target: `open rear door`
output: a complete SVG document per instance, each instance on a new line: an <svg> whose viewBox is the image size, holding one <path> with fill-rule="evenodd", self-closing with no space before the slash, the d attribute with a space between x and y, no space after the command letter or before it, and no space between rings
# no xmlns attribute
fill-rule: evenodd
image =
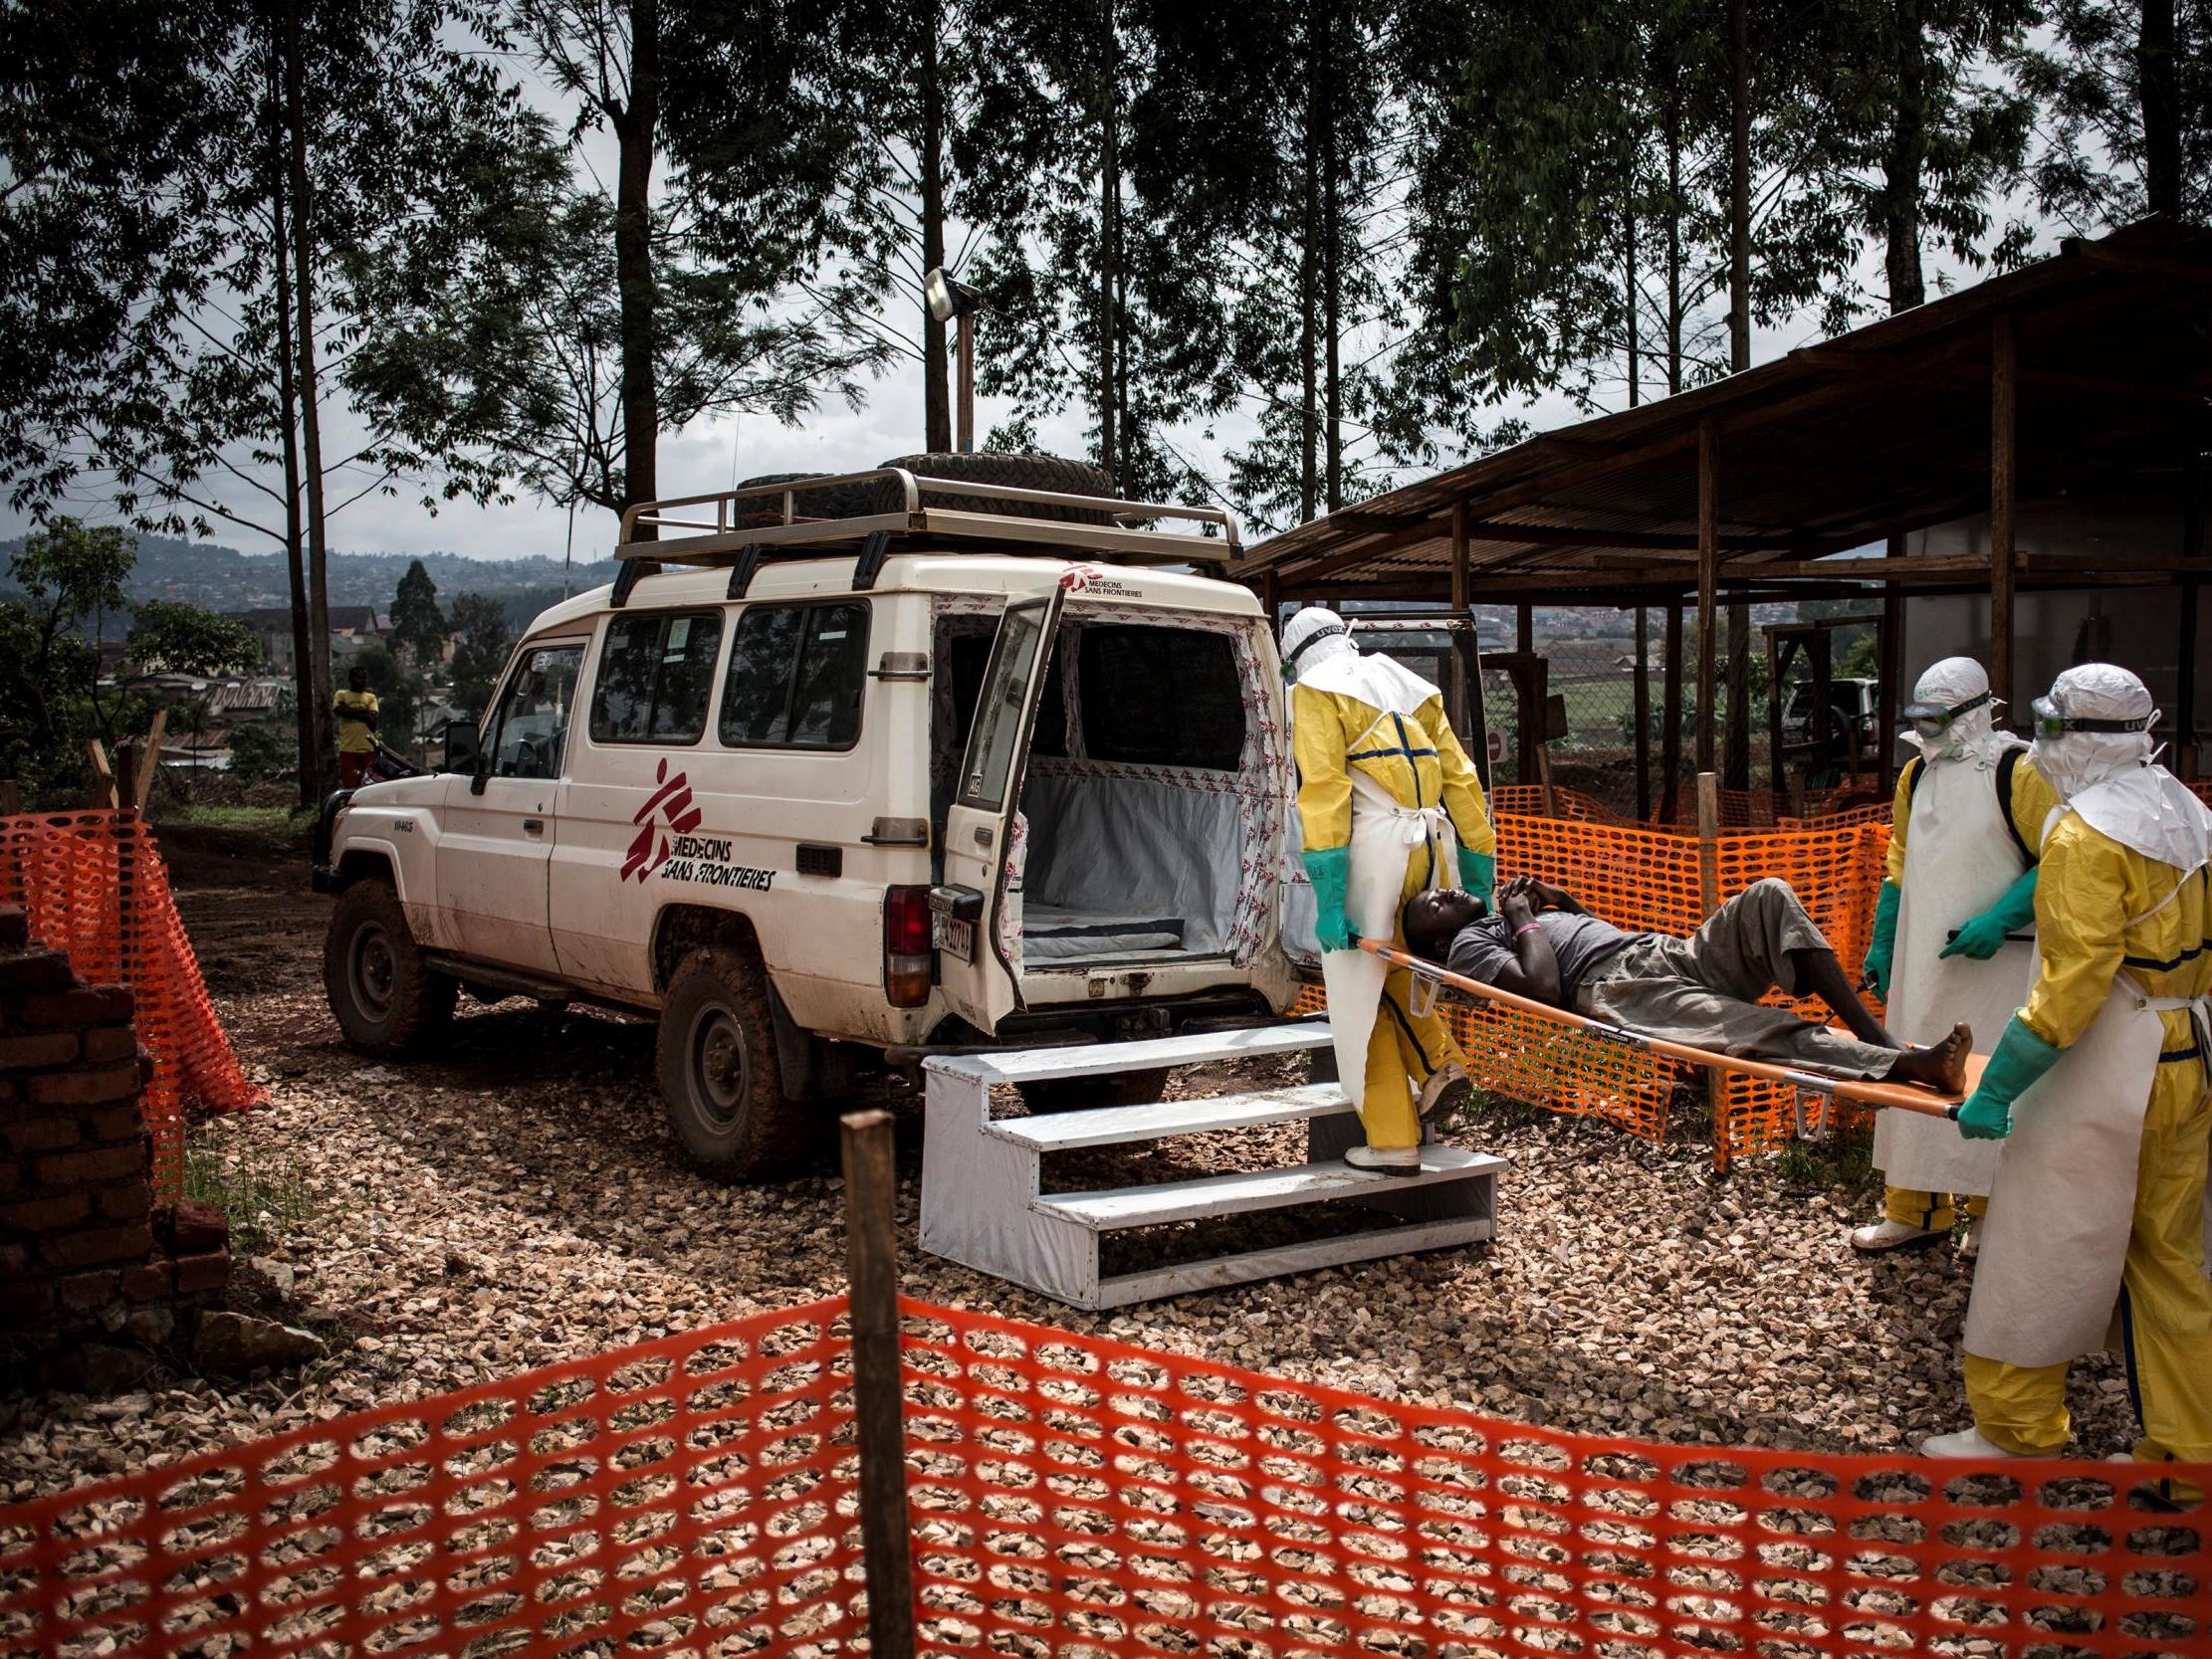
<svg viewBox="0 0 2212 1659"><path fill-rule="evenodd" d="M998 922L1006 900L1006 858L1035 717L1065 592L1057 586L1041 597L1011 601L1004 611L977 707L944 836L944 884L931 891L932 932L945 1001L954 1011L984 1032L994 1032L999 1019L1020 1007L1020 960L1008 958Z"/></svg>

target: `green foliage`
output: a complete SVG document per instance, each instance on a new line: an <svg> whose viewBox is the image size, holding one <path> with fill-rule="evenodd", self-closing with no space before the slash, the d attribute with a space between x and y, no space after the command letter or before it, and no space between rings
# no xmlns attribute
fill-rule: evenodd
<svg viewBox="0 0 2212 1659"><path fill-rule="evenodd" d="M315 1195L288 1163L242 1144L227 1152L208 1145L209 1136L194 1136L185 1146L182 1197L217 1208L228 1220L232 1250L239 1256L250 1256L291 1241L316 1217L321 1206Z"/></svg>
<svg viewBox="0 0 2212 1659"><path fill-rule="evenodd" d="M253 723L234 727L230 735L230 774L247 785L290 778L297 769L297 736L294 730L262 723Z"/></svg>
<svg viewBox="0 0 2212 1659"><path fill-rule="evenodd" d="M381 743L403 754L412 755L423 689L421 679L409 672L408 665L387 646L379 643L366 645L353 656L349 666L364 671L379 703L376 735Z"/></svg>
<svg viewBox="0 0 2212 1659"><path fill-rule="evenodd" d="M447 628L446 620L436 601L437 589L420 559L413 560L399 580L389 615L394 642L409 655L418 671L426 671L439 662Z"/></svg>
<svg viewBox="0 0 2212 1659"><path fill-rule="evenodd" d="M453 700L459 711L472 718L480 714L489 703L499 675L513 647L515 636L500 601L486 595L464 594L455 598L450 619L458 637L453 665Z"/></svg>
<svg viewBox="0 0 2212 1659"><path fill-rule="evenodd" d="M261 662L261 636L244 623L189 604L160 600L143 600L133 607L131 628L126 636L132 662L142 674L165 673L195 676L215 676L250 671Z"/></svg>

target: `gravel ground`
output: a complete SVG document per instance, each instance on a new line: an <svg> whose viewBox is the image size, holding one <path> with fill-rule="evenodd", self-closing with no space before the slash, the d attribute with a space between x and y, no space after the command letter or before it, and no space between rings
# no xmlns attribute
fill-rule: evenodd
<svg viewBox="0 0 2212 1659"><path fill-rule="evenodd" d="M194 1131L196 1153L244 1170L292 1199L265 1269L294 1278L296 1307L341 1332L332 1355L300 1372L229 1387L182 1377L110 1401L17 1392L0 1395L0 1499L28 1496L385 1401L418 1397L660 1335L832 1294L841 1288L840 1184L828 1165L776 1186L726 1189L681 1170L659 1117L647 1024L506 1005L465 1015L446 1055L400 1066L369 1066L342 1048L320 991L320 947L327 902L303 891L298 861L175 840L169 848L181 906L224 1020L269 1106ZM909 1294L1402 1399L1462 1406L1518 1420L1665 1441L1888 1452L1965 1420L1955 1366L1969 1278L1948 1250L1862 1263L1845 1245L1846 1225L1869 1200L1788 1185L1770 1160L1716 1182L1698 1145L1651 1146L1566 1120L1498 1124L1460 1138L1506 1156L1496 1245L1361 1265L1100 1315L1079 1313L912 1250L922 1141L918 1102L895 1088L881 1097L896 1110ZM2108 1354L2075 1367L2076 1451L2099 1455L2125 1447L2133 1431L2120 1365ZM1143 1175L1288 1145L1216 1139L1144 1155ZM1098 1185L1097 1168L1075 1167L1064 1184Z"/></svg>

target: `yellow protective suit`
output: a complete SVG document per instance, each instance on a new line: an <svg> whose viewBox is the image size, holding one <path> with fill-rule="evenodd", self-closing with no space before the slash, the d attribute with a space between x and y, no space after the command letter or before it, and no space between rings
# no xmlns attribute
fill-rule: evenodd
<svg viewBox="0 0 2212 1659"><path fill-rule="evenodd" d="M1883 1209L1886 1219L1929 1231L1951 1231L1960 1210L1977 1222L1986 1214L1986 1195L1970 1195L1961 1206L1952 1193L1885 1185ZM2060 805L2058 794L2024 754L2013 768L2007 805L2012 824L2030 849L2036 846L2052 811ZM1916 769L1926 763L1915 759L1900 769L1893 801L1892 832L1886 855L1886 880L1903 886ZM1984 1043L1994 1040L1994 1035L1981 1036Z"/></svg>
<svg viewBox="0 0 2212 1659"><path fill-rule="evenodd" d="M1348 693L1320 690L1301 682L1291 689L1293 748L1301 779L1297 799L1306 851L1343 848L1351 845L1355 770L1405 808L1442 807L1461 850L1494 860L1496 841L1477 772L1447 724L1439 695L1430 698L1409 714L1392 714ZM1360 1116L1370 1145L1380 1148L1416 1146L1423 1139L1414 1090L1446 1063L1464 1065L1464 1056L1436 1012L1415 1013L1410 972L1398 967L1384 982L1383 1006L1369 1036ZM1400 904L1450 876L1432 835L1407 854ZM1404 947L1403 924L1396 924L1390 942Z"/></svg>
<svg viewBox="0 0 2212 1659"><path fill-rule="evenodd" d="M2163 1009L2159 1061L2142 1123L2134 1198L2117 1313L2128 1376L2144 1432L2137 1458L2212 1461L2212 1287L2204 1268L2204 1207L2212 1111L2207 1064L2187 1009ZM2198 998L2212 988L2212 870L2187 875L2132 850L2070 813L2055 826L2043 846L2036 909L2042 967L2021 1018L2044 1041L2063 1050L2080 1041L2103 1008L2116 975L2123 971L2151 998ZM1964 1378L1976 1425L1988 1439L2014 1453L2048 1456L2070 1438L2066 1362L2029 1366L2005 1363L1967 1351Z"/></svg>

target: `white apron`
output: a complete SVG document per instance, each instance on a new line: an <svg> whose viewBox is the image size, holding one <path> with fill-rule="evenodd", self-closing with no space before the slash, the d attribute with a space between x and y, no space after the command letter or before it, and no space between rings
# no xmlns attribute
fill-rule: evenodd
<svg viewBox="0 0 2212 1659"><path fill-rule="evenodd" d="M2013 1125L1990 1200L1963 1336L1964 1349L1984 1358L2030 1368L2067 1362L2104 1347L2119 1293L2132 1224L2143 1122L2164 1042L2163 1009L2190 1008L2200 1044L2207 1028L2207 1001L2152 997L2122 968L2091 1028L2013 1105ZM2192 870L2158 908L2128 922L2133 927L2177 896Z"/></svg>
<svg viewBox="0 0 2212 1659"><path fill-rule="evenodd" d="M1439 803L1416 809L1401 805L1366 774L1351 771L1352 811L1346 915L1354 936L1388 941L1397 935L1409 862L1428 839L1437 859L1430 886L1457 887L1456 841L1448 816ZM1356 1109L1363 1108L1367 1050L1390 967L1381 958L1356 948L1323 952L1321 959L1334 1049L1343 1090Z"/></svg>
<svg viewBox="0 0 2212 1659"><path fill-rule="evenodd" d="M2028 866L2008 827L1996 787L1996 755L1925 762L1911 800L1886 1025L1896 1038L1915 1047L1940 1042L1958 1020L1970 1024L1979 1051L1986 1053L2033 986L2036 965L2034 945L2009 941L1989 960L1941 956L1952 932L1996 903ZM1989 1194L2005 1142L1968 1140L1946 1119L1889 1110L1876 1115L1873 1160L1893 1187L1966 1195Z"/></svg>

